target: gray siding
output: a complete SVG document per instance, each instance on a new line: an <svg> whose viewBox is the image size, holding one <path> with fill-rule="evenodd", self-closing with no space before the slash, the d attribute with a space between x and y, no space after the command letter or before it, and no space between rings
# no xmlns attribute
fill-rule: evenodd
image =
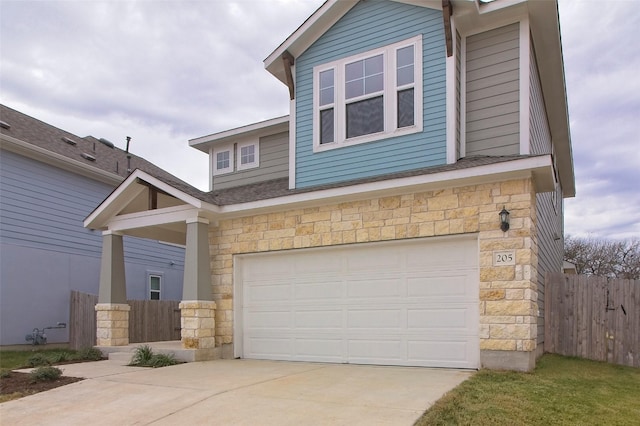
<svg viewBox="0 0 640 426"><path fill-rule="evenodd" d="M466 155L506 155L519 154L519 23L510 25L468 37L466 43Z"/></svg>
<svg viewBox="0 0 640 426"><path fill-rule="evenodd" d="M114 189L110 186L6 151L0 152L0 345L24 344L24 335L33 329L68 321L70 290L76 290L96 294L98 290L102 238L100 232L85 229L82 224L85 217ZM127 296L132 299L148 299L147 272L159 273L164 277L161 298L166 299L181 299L184 261L184 249L137 238L124 237ZM48 334L50 342L68 342L68 330L53 330Z"/></svg>
<svg viewBox="0 0 640 426"><path fill-rule="evenodd" d="M559 184L555 192L540 193L536 194L536 216L537 218L536 229L538 244L538 318L537 326L538 338L538 346L544 342L544 312L545 290L545 274L548 272L562 272L564 248L563 227L563 209L562 194Z"/></svg>
<svg viewBox="0 0 640 426"><path fill-rule="evenodd" d="M564 249L563 232L563 214L562 193L559 184L554 192L536 194L536 227L538 243L538 305L539 309L538 326L538 344L541 345L544 341L544 312L545 290L545 273L550 272L561 272ZM530 153L535 154L550 154L552 150L552 141L541 88L534 49L532 47L530 54L530 139Z"/></svg>
<svg viewBox="0 0 640 426"><path fill-rule="evenodd" d="M533 48L533 43L531 43L530 62L530 101L529 105L530 111L530 150L531 154L548 154L552 153L551 137L550 132L538 70L535 52Z"/></svg>
<svg viewBox="0 0 640 426"><path fill-rule="evenodd" d="M259 145L259 167L251 169L237 171L227 174L213 176L213 190L216 190L271 180L288 176L288 150L289 136L288 132L281 133L260 138Z"/></svg>
<svg viewBox="0 0 640 426"><path fill-rule="evenodd" d="M461 146L460 148L461 140L460 134L461 130L461 122L460 118L461 110L461 38L460 33L456 31L456 68L455 72L456 80L456 103L455 107L456 121L456 160L461 157Z"/></svg>

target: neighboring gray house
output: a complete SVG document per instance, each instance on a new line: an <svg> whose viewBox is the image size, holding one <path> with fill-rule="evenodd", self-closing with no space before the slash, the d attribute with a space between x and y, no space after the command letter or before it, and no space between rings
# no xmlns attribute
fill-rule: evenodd
<svg viewBox="0 0 640 426"><path fill-rule="evenodd" d="M127 153L108 142L89 137L82 138L49 125L5 106L0 106L0 345L25 344L25 335L34 329L69 321L69 299L71 289L94 294L98 293L102 244L101 233L83 228L83 219L129 175L127 168L144 170L177 181L177 179L142 158L132 155L129 164ZM152 299L177 300L181 299L184 263L184 248L146 239L126 237L124 242L127 294L130 299ZM47 331L48 342L68 342L69 328Z"/></svg>
<svg viewBox="0 0 640 426"><path fill-rule="evenodd" d="M543 350L545 272L563 270L563 199L575 195L575 186L558 15L557 1L328 0L264 60L267 71L284 84L290 103L290 115L190 140L191 146L210 155L210 193L175 184L151 173L135 171L85 220L85 227L103 231L105 270L120 270L124 259L117 250L122 234L160 238L186 245L182 309L182 345L199 356L435 367L532 369ZM101 281L99 346L120 346L128 343L125 289L107 273ZM143 203L152 189L164 195L154 208Z"/></svg>

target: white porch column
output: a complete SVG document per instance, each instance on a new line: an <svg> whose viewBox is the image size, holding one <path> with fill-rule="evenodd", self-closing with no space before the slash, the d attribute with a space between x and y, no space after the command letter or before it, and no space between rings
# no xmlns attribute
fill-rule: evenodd
<svg viewBox="0 0 640 426"><path fill-rule="evenodd" d="M95 308L97 312L97 346L121 346L129 344L129 315L130 307L126 302L126 290L123 236L106 230L103 234L103 242L98 302Z"/></svg>
<svg viewBox="0 0 640 426"><path fill-rule="evenodd" d="M186 220L187 225L186 244L182 302L179 306L181 310L181 339L183 348L190 349L206 349L215 347L215 312L216 304L212 300L211 274L208 236L209 222L206 218L197 218Z"/></svg>

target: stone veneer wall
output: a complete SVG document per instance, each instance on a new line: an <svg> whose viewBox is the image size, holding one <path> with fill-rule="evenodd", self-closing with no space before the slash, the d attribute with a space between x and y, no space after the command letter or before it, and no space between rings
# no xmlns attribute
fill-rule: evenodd
<svg viewBox="0 0 640 426"><path fill-rule="evenodd" d="M478 233L480 260L480 350L487 354L497 351L531 352L536 349L537 281L537 245L535 231L535 195L531 178L461 187L308 208L220 221L217 227L210 227L210 252L212 256L212 279L214 298L217 304L215 342L216 346L233 343L233 255L237 254L424 237L469 233ZM515 250L515 266L493 266L493 253L502 250ZM510 212L510 230L505 233L500 230L499 212L504 205Z"/></svg>

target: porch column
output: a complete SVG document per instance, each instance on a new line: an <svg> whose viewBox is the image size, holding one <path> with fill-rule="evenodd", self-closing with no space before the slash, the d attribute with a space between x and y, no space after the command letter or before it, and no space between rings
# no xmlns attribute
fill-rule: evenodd
<svg viewBox="0 0 640 426"><path fill-rule="evenodd" d="M98 302L95 308L97 312L97 346L123 346L129 344L129 315L130 307L126 302L126 288L123 241L123 236L106 230L103 234L103 241Z"/></svg>
<svg viewBox="0 0 640 426"><path fill-rule="evenodd" d="M183 348L190 349L200 349L213 348L215 344L215 312L216 304L212 300L211 274L208 236L209 222L206 218L197 218L186 220L187 226L185 260L183 286L183 298L179 306L181 310L181 339Z"/></svg>

